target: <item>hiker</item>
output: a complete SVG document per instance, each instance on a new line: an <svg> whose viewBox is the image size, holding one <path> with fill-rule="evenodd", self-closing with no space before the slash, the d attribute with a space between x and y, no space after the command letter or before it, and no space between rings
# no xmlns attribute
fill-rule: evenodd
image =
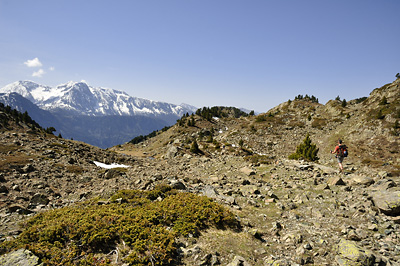
<svg viewBox="0 0 400 266"><path fill-rule="evenodd" d="M340 170L340 172L343 172L343 167L342 163L345 156L346 158L347 149L346 145L342 144L342 140L340 138L338 141L338 145L336 146L334 151L331 150L332 155L333 154L337 154L335 156L337 159Z"/></svg>

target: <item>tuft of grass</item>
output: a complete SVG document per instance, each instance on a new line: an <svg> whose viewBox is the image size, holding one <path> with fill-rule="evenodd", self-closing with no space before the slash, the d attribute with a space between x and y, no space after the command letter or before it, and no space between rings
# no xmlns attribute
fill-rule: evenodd
<svg viewBox="0 0 400 266"><path fill-rule="evenodd" d="M314 118L311 124L311 125L313 128L322 129L327 125L327 121L326 119L318 118Z"/></svg>
<svg viewBox="0 0 400 266"><path fill-rule="evenodd" d="M50 143L49 146L52 147L57 147L65 149L69 148L68 147L66 144L56 143Z"/></svg>
<svg viewBox="0 0 400 266"><path fill-rule="evenodd" d="M18 150L18 146L16 145L8 145L0 144L0 153L2 154L6 154L10 152L12 152Z"/></svg>
<svg viewBox="0 0 400 266"><path fill-rule="evenodd" d="M24 230L16 239L0 243L0 251L3 253L23 247L28 249L38 256L45 265L111 265L110 261L105 254L110 253L120 247L122 262L132 265L176 265L177 255L177 247L176 238L190 234L199 235L200 230L210 227L221 228L238 228L238 223L233 214L207 197L199 196L189 193L177 193L166 186L162 186L152 191L127 190L121 191L111 197L109 204L99 205L92 200L79 205L66 207L41 213L30 219L24 225ZM163 200L152 201L160 196Z"/></svg>
<svg viewBox="0 0 400 266"><path fill-rule="evenodd" d="M32 158L26 155L22 154L17 154L19 155L10 155L2 157L0 161L0 170L3 171L8 171L12 169L18 169L24 166L29 163Z"/></svg>
<svg viewBox="0 0 400 266"><path fill-rule="evenodd" d="M84 168L82 166L76 165L67 165L66 168L68 172L73 173L78 175L84 172Z"/></svg>

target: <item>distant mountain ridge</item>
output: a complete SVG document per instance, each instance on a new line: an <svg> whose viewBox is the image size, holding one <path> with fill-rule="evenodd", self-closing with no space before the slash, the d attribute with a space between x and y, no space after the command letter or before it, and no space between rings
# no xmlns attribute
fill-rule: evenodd
<svg viewBox="0 0 400 266"><path fill-rule="evenodd" d="M129 116L136 115L175 115L180 117L187 112L192 112L196 110L196 107L187 104L177 105L163 102L159 102L130 96L125 92L101 87L96 88L88 85L86 82L70 82L56 86L55 88L49 86L41 85L31 81L19 81L10 84L0 89L0 93L10 93L14 92L19 94L32 102L42 109L51 111L55 111L59 110L68 111L73 114L78 115L102 116L109 115L125 115Z"/></svg>
<svg viewBox="0 0 400 266"><path fill-rule="evenodd" d="M83 82L69 82L53 88L49 86L41 85L31 81L19 81L10 84L0 89L0 102L4 103L21 112L27 111L31 117L43 127L53 127L64 137L82 141L99 147L105 148L124 143L139 135L145 135L151 132L173 124L186 113L193 113L197 108L187 104L178 105L133 97L121 91L103 88L94 88Z"/></svg>

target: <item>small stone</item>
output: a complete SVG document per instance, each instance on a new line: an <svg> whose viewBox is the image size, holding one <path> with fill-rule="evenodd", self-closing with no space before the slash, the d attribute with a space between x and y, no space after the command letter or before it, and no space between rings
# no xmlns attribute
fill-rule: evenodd
<svg viewBox="0 0 400 266"><path fill-rule="evenodd" d="M19 250L0 256L0 265L7 266L33 266L42 265L40 264L39 263L39 258L30 251L25 249L19 249Z"/></svg>
<svg viewBox="0 0 400 266"><path fill-rule="evenodd" d="M6 186L5 185L1 185L0 188L0 193L4 193L7 194L9 192Z"/></svg>
<svg viewBox="0 0 400 266"><path fill-rule="evenodd" d="M243 257L239 256L235 256L233 260L233 261L226 265L227 266L251 266Z"/></svg>
<svg viewBox="0 0 400 266"><path fill-rule="evenodd" d="M337 176L337 177L330 178L328 181L329 186L330 185L334 185L337 186L346 185L346 184L343 180L342 178Z"/></svg>

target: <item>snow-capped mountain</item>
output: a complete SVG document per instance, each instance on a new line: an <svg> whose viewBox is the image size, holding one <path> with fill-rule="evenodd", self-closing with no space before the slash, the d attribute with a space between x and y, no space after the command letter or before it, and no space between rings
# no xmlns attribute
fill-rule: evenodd
<svg viewBox="0 0 400 266"><path fill-rule="evenodd" d="M162 129L163 127L173 125L183 114L195 112L196 108L186 104L178 105L148 100L130 96L124 92L105 88L94 88L83 82L71 82L60 85L54 88L29 81L20 81L8 85L0 89L0 102L22 112L27 111L31 117L43 127L54 127L64 138L71 138L104 148L124 143L140 135L146 135L153 131Z"/></svg>
<svg viewBox="0 0 400 266"><path fill-rule="evenodd" d="M42 109L52 111L68 111L75 114L95 116L118 115L128 116L135 115L175 115L179 117L188 112L194 112L196 108L187 104L177 105L149 100L130 96L122 91L105 88L95 88L90 86L84 82L69 82L58 86L54 88L38 84L31 81L19 81L8 85L0 89L0 93L9 93L16 92L31 101Z"/></svg>

